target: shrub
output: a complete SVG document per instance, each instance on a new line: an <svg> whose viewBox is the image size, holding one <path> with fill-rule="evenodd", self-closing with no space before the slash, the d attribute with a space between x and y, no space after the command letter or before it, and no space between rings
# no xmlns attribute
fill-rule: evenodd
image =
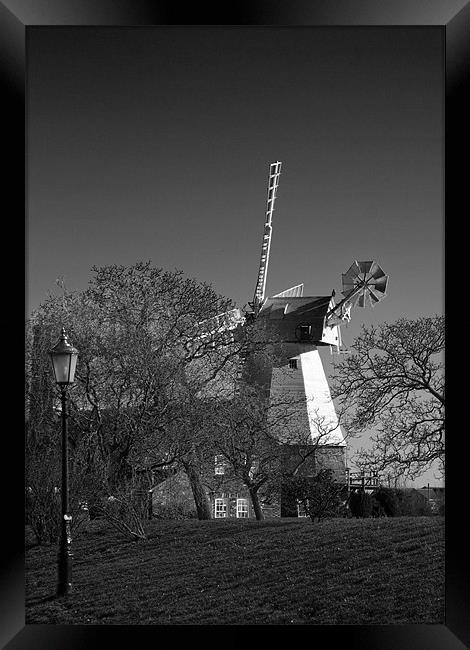
<svg viewBox="0 0 470 650"><path fill-rule="evenodd" d="M40 545L56 543L58 541L60 532L60 502L59 497L54 491L54 486L46 485L42 486L38 485L32 485L26 487L25 510L25 523L30 526L36 538L36 543Z"/></svg>
<svg viewBox="0 0 470 650"><path fill-rule="evenodd" d="M160 505L154 508L153 517L158 519L179 520L190 519L197 518L197 513L195 509L184 503L177 503L170 505Z"/></svg>
<svg viewBox="0 0 470 650"><path fill-rule="evenodd" d="M32 529L38 545L58 543L61 530L61 498L62 480L61 471L62 455L60 429L56 423L41 430L32 428L28 425L27 430L25 464L25 522ZM69 513L72 517L71 532L73 538L77 537L90 517L89 505L93 502L93 495L99 492L101 481L95 468L85 461L86 440L80 447L76 441L69 445L69 475L68 479Z"/></svg>
<svg viewBox="0 0 470 650"><path fill-rule="evenodd" d="M378 503L381 507L384 515L390 517L398 516L400 506L398 498L396 494L396 490L389 488L381 487L373 493L373 497Z"/></svg>
<svg viewBox="0 0 470 650"><path fill-rule="evenodd" d="M399 504L399 514L402 516L427 516L433 513L425 496L414 489L402 489L400 490L396 490Z"/></svg>
<svg viewBox="0 0 470 650"><path fill-rule="evenodd" d="M144 490L134 488L130 485L123 485L119 488L117 487L113 490L114 494L95 500L93 504L93 518L102 517L114 528L120 532L134 539L147 539L147 536L144 524L149 518L149 505L148 492Z"/></svg>
<svg viewBox="0 0 470 650"><path fill-rule="evenodd" d="M46 482L42 485L34 483L26 488L25 509L25 524L29 525L35 536L37 545L58 543L61 531L61 498L60 489L50 482ZM70 506L69 511L72 517L71 528L72 537L76 537L89 518L87 508L72 495L69 500Z"/></svg>
<svg viewBox="0 0 470 650"><path fill-rule="evenodd" d="M61 530L61 481L59 459L55 450L41 450L27 460L26 467L25 505L25 524L29 526L34 534L38 545L58 543ZM88 511L83 508L83 499L79 499L79 489L75 475L72 473L69 479L69 512L72 516L71 532L73 537L77 536L83 525L88 519Z"/></svg>
<svg viewBox="0 0 470 650"><path fill-rule="evenodd" d="M390 517L403 516L427 516L433 513L426 497L414 489L402 489L381 487L373 493L373 497L381 506L385 515Z"/></svg>
<svg viewBox="0 0 470 650"><path fill-rule="evenodd" d="M366 518L372 515L375 502L374 497L363 490L357 491L351 492L348 503L352 515L357 518Z"/></svg>
<svg viewBox="0 0 470 650"><path fill-rule="evenodd" d="M283 497L292 502L296 501L310 518L312 522L331 517L344 516L343 499L344 486L335 482L332 477L332 471L329 469L323 469L315 475L310 477L298 476L290 477L284 481L283 488Z"/></svg>

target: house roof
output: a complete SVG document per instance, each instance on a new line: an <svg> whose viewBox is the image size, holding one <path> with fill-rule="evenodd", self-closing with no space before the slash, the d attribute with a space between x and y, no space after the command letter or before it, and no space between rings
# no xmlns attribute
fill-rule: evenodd
<svg viewBox="0 0 470 650"><path fill-rule="evenodd" d="M430 485L429 490L429 494L434 497L436 496L443 495L445 491L445 488L440 486L436 487L431 487ZM428 492L428 487L426 486L421 488L417 489L417 491L427 496Z"/></svg>

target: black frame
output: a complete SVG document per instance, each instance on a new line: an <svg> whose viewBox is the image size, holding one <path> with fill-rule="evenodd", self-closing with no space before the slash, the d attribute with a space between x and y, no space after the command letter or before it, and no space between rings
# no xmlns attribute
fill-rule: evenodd
<svg viewBox="0 0 470 650"><path fill-rule="evenodd" d="M25 35L28 28L41 25L76 26L226 25L347 26L436 26L442 28L446 46L445 181L446 247L450 250L452 223L457 224L469 214L465 201L468 182L468 164L459 161L459 154L467 154L469 105L465 97L465 73L470 66L470 3L466 0L338 0L289 0L239 0L222 13L222 3L206 6L196 3L184 8L174 1L118 0L0 0L0 70L3 86L4 127L11 139L3 149L7 166L2 199L10 204L8 219L22 225L25 195L25 162L23 150L27 137L24 126L26 67ZM392 649L436 649L470 647L469 552L465 533L466 505L465 465L469 443L464 414L450 430L457 435L450 436L446 465L447 516L446 521L446 625L316 626L312 640L322 636L330 645L343 642L349 647ZM129 647L139 647L142 634L149 640L160 641L162 630L157 627L133 626L107 627L24 625L24 568L23 473L18 471L10 478L2 499L4 564L1 581L1 645L10 649L29 648L39 649L97 647L109 641L120 640ZM451 368L447 380L451 402L450 419L465 402L457 397L460 382L452 371L452 357L462 358L467 348L461 332L465 324L461 313L466 281L462 261L466 258L461 235L452 245L452 256L446 255L446 277L458 280L460 304L453 302L451 315L459 317L447 328L455 335L448 338L446 359ZM16 468L23 466L23 440L17 428L10 426L4 429L4 457L9 465L13 456ZM10 390L20 399L21 377L17 383L8 382ZM185 628L173 626L170 631L174 641ZM18 344L22 345L21 324L14 328L21 338ZM287 633L289 639L299 631L291 628ZM261 632L269 634L273 631L266 627ZM456 272L447 268L457 263ZM282 636L283 631L277 628L273 632ZM446 281L446 291L453 287ZM209 627L200 631L206 636ZM21 406L12 413L21 413Z"/></svg>

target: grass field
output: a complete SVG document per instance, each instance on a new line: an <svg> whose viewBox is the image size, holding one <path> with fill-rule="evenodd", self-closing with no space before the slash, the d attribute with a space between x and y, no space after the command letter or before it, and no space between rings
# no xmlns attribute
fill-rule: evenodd
<svg viewBox="0 0 470 650"><path fill-rule="evenodd" d="M33 547L26 550L26 623L67 624L366 624L444 623L444 520L440 517L372 519L335 519L316 524L304 519L191 521L149 521L149 538L145 541L133 541L105 528L104 522L95 522L74 541L73 579L74 591L68 600L55 598L57 557L57 547Z"/></svg>

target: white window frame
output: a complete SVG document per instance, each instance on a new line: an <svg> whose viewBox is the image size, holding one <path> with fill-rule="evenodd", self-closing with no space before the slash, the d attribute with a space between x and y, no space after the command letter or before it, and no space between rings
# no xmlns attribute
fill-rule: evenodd
<svg viewBox="0 0 470 650"><path fill-rule="evenodd" d="M254 458L253 457L251 466L249 470L249 476L252 480L258 470L259 470L259 460L258 458Z"/></svg>
<svg viewBox="0 0 470 650"><path fill-rule="evenodd" d="M225 460L223 456L224 455L216 455L215 458L215 463L214 474L217 475L224 475L225 473Z"/></svg>
<svg viewBox="0 0 470 650"><path fill-rule="evenodd" d="M249 503L247 498L237 498L236 507L236 517L239 518L249 518Z"/></svg>
<svg viewBox="0 0 470 650"><path fill-rule="evenodd" d="M302 505L298 500L296 504L297 508L297 514L298 518L308 518L308 516L306 512L305 513L305 508L303 508L302 509Z"/></svg>
<svg viewBox="0 0 470 650"><path fill-rule="evenodd" d="M224 498L216 498L214 501L214 517L217 518L227 518L228 515L227 510L227 500Z"/></svg>

